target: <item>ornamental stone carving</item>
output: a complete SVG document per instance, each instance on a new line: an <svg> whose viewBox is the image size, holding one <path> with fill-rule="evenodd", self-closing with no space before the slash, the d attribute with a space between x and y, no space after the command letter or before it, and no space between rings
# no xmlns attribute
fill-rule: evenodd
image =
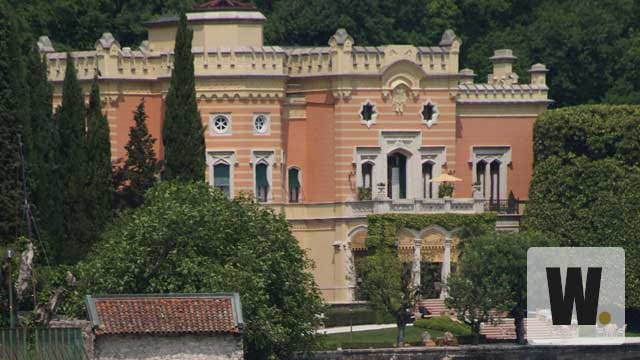
<svg viewBox="0 0 640 360"><path fill-rule="evenodd" d="M408 89L404 85L400 85L395 88L393 92L393 99L392 97L394 111L399 115L403 114L405 106L407 99L407 93Z"/></svg>

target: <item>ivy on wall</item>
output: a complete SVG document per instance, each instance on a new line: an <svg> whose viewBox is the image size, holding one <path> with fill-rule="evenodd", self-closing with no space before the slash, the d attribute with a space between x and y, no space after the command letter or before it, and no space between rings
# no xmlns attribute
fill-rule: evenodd
<svg viewBox="0 0 640 360"><path fill-rule="evenodd" d="M396 236L399 230L405 228L412 229L418 231L436 225L441 227L448 231L457 229L461 229L457 234L462 238L481 234L494 231L496 220L496 214L492 212L478 214L396 214L370 215L368 218L368 230L366 244L370 255L377 248L381 246L395 246Z"/></svg>

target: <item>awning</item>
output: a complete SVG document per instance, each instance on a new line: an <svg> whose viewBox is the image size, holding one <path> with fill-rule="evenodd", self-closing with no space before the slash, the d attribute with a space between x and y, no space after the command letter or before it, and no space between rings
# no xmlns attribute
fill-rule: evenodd
<svg viewBox="0 0 640 360"><path fill-rule="evenodd" d="M458 182L463 180L461 179L456 177L448 174L446 173L442 173L442 174L436 177L431 180L433 182Z"/></svg>

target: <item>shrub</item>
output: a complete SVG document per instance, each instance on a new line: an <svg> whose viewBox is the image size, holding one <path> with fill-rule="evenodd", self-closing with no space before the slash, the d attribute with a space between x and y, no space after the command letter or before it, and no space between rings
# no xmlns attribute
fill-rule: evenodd
<svg viewBox="0 0 640 360"><path fill-rule="evenodd" d="M325 318L324 323L325 327L333 327L355 325L377 324L388 323L392 323L396 320L392 316L375 310L365 304L361 305L345 306L331 306L324 314Z"/></svg>
<svg viewBox="0 0 640 360"><path fill-rule="evenodd" d="M469 326L459 322L453 320L447 317L434 317L426 319L419 319L414 322L414 326L427 330L438 330L444 332L448 331L457 336L466 335L470 335L471 333Z"/></svg>
<svg viewBox="0 0 640 360"><path fill-rule="evenodd" d="M454 189L454 185L448 182L444 182L440 184L438 189L439 195L440 198L447 197L451 197L453 194Z"/></svg>
<svg viewBox="0 0 640 360"><path fill-rule="evenodd" d="M371 188L363 187L358 187L357 192L357 197L359 201L364 201L373 199L372 198L372 190Z"/></svg>

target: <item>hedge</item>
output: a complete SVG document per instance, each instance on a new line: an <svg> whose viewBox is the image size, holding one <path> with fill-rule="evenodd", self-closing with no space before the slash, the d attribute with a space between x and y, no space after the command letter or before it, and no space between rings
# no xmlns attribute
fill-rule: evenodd
<svg viewBox="0 0 640 360"><path fill-rule="evenodd" d="M626 253L626 307L640 309L640 106L589 105L548 111L540 117L535 126L535 163L529 198L522 223L522 230L535 230L553 238L562 246L619 246L624 248Z"/></svg>
<svg viewBox="0 0 640 360"><path fill-rule="evenodd" d="M394 323L395 319L389 315L375 310L365 304L360 305L344 306L330 306L325 313L324 326L327 327L333 327L355 325L377 324Z"/></svg>
<svg viewBox="0 0 640 360"><path fill-rule="evenodd" d="M433 317L426 319L420 319L415 321L413 326L428 330L438 330L444 332L450 332L456 336L465 335L471 335L471 330L469 326L459 322L453 320L447 317Z"/></svg>
<svg viewBox="0 0 640 360"><path fill-rule="evenodd" d="M534 151L536 163L552 157L569 158L584 156L591 160L614 159L621 161L627 165L640 165L640 106L626 105L583 105L544 112L536 122L534 128Z"/></svg>

